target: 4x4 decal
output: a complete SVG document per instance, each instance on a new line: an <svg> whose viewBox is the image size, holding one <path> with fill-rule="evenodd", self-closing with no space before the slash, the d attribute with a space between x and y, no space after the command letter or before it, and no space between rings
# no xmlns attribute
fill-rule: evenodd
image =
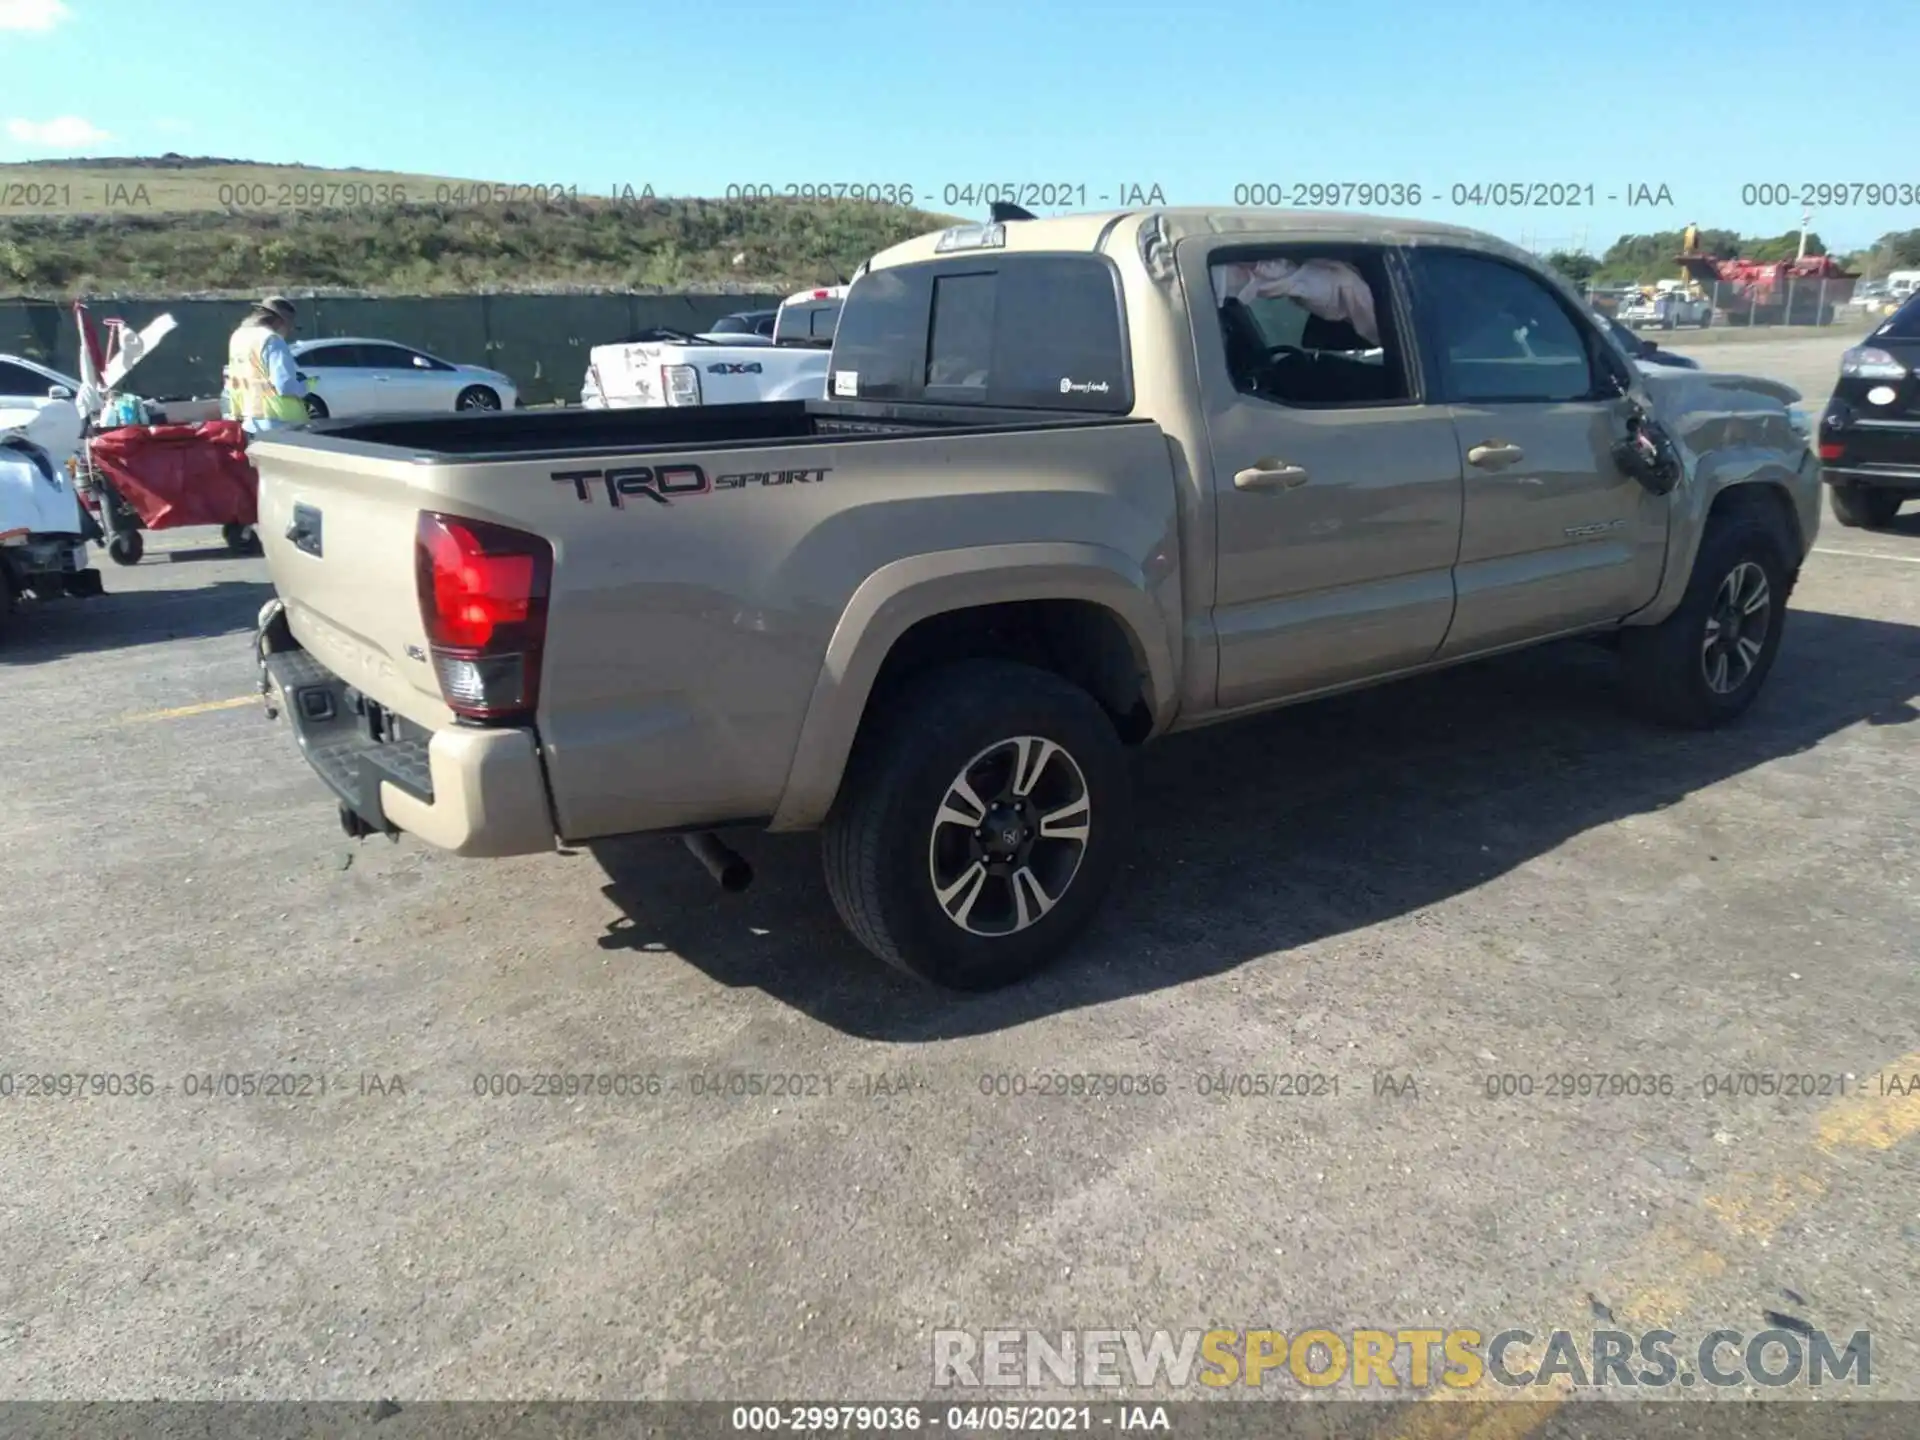
<svg viewBox="0 0 1920 1440"><path fill-rule="evenodd" d="M762 362L717 362L706 366L708 374L725 375L760 374L763 370Z"/></svg>

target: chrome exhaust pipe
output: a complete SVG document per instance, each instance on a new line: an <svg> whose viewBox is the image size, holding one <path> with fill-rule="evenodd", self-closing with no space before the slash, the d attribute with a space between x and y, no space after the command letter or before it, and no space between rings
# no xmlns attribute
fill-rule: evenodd
<svg viewBox="0 0 1920 1440"><path fill-rule="evenodd" d="M696 832L683 835L683 843L726 893L737 893L746 889L753 881L753 872L748 862L711 832Z"/></svg>

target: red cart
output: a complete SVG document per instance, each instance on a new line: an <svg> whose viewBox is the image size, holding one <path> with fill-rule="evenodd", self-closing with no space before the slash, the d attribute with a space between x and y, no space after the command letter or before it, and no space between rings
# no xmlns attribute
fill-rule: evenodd
<svg viewBox="0 0 1920 1440"><path fill-rule="evenodd" d="M109 555L119 565L136 565L144 554L142 531L218 524L228 546L239 554L257 552L257 475L246 456L246 434L237 421L217 420L191 425L129 425L97 433L85 444L81 489L106 536Z"/></svg>

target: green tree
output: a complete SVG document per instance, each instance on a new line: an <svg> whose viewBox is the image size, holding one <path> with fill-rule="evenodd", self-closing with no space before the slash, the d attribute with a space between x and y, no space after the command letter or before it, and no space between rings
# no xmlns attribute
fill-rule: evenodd
<svg viewBox="0 0 1920 1440"><path fill-rule="evenodd" d="M1583 285L1590 281L1599 268L1600 262L1596 257L1582 252L1554 251L1545 257L1547 265L1577 285Z"/></svg>
<svg viewBox="0 0 1920 1440"><path fill-rule="evenodd" d="M1870 249L1850 258L1851 266L1870 278L1880 278L1894 270L1920 268L1920 228L1883 234Z"/></svg>
<svg viewBox="0 0 1920 1440"><path fill-rule="evenodd" d="M1800 238L1798 230L1778 236L1744 241L1738 252L1741 258L1765 262L1793 260L1800 251ZM1808 232L1805 255L1816 256L1828 254L1827 249L1816 233Z"/></svg>

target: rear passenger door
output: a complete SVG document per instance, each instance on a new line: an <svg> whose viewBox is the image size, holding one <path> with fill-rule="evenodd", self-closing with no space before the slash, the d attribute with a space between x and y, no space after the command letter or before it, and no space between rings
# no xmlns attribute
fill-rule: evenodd
<svg viewBox="0 0 1920 1440"><path fill-rule="evenodd" d="M1668 505L1615 465L1612 450L1627 434L1631 377L1590 320L1543 278L1505 257L1470 250L1423 246L1410 251L1416 296L1416 320L1439 397L1448 402L1465 476L1464 519L1456 568L1457 610L1441 656L1450 659L1621 618L1652 599L1664 564Z"/></svg>
<svg viewBox="0 0 1920 1440"><path fill-rule="evenodd" d="M348 343L327 343L309 348L296 357L296 369L307 378L309 391L323 402L331 415L346 416L367 413L371 403L370 388L360 361L358 346Z"/></svg>
<svg viewBox="0 0 1920 1440"><path fill-rule="evenodd" d="M1212 495L1217 518L1214 622L1219 650L1217 704L1231 709L1421 665L1441 646L1454 610L1452 571L1461 529L1461 462L1449 411L1430 401L1406 336L1396 257L1380 247L1288 245L1214 247L1188 241L1180 249L1212 462Z"/></svg>
<svg viewBox="0 0 1920 1440"><path fill-rule="evenodd" d="M381 411L389 413L452 409L454 398L451 367L398 345L370 342L359 347L374 403Z"/></svg>

